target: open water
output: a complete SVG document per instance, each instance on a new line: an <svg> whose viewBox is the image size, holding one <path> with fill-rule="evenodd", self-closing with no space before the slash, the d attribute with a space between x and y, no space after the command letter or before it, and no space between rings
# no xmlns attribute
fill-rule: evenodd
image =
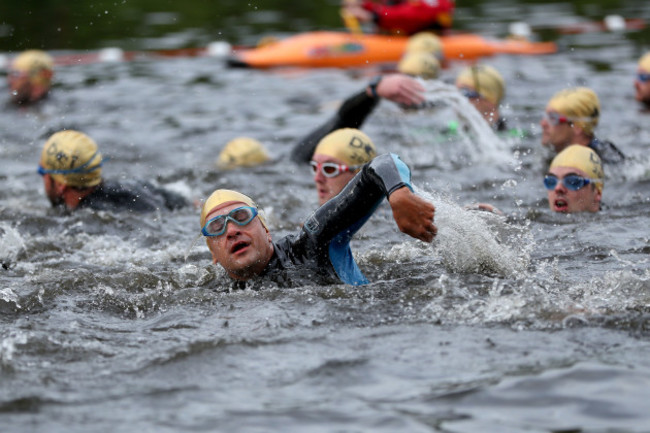
<svg viewBox="0 0 650 433"><path fill-rule="evenodd" d="M359 263L373 283L360 288L344 285L280 288L269 285L231 293L224 272L212 265L205 242L193 243L199 231L197 208L143 215L82 211L70 215L49 207L36 169L41 147L50 134L65 127L83 130L95 139L106 157L105 177L115 179L148 178L199 201L217 187L235 188L253 196L266 208L274 237L294 232L318 203L308 169L289 162L290 147L302 136L328 118L341 100L364 86L369 72L332 70L272 71L229 69L217 58L150 58L129 62L88 63L58 68L51 99L27 110L3 105L0 122L0 432L524 432L650 432L650 127L650 115L634 102L632 85L638 57L647 49L627 33L605 32L560 36L561 53L542 57L498 56L484 60L503 73L508 87L503 113L524 135L497 136L483 129L447 85L464 65L455 61L442 73L442 83L428 84L430 98L448 103L427 113L404 113L385 101L364 127L381 151L397 152L412 167L415 186L437 206L438 238L429 246L399 234L386 208L376 213L352 244ZM598 136L613 140L629 157L624 166L606 168L603 212L595 214L563 215L550 213L541 181L549 156L539 144L539 120L547 101L558 89L584 84L597 90L603 106ZM253 169L220 172L213 163L227 140L243 135L259 138L273 154L273 163ZM518 18L550 24L567 19L566 11L531 6L523 11L502 6L495 13L528 13ZM495 204L507 216L465 210L464 205L481 201ZM459 134L441 134L450 120L460 120ZM638 4L636 15L650 17L649 7Z"/></svg>

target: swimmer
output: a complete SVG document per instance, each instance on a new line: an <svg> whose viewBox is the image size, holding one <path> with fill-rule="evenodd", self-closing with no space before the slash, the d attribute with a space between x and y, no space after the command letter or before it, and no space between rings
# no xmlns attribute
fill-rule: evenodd
<svg viewBox="0 0 650 433"><path fill-rule="evenodd" d="M571 213L578 212L596 212L600 210L604 180L603 166L600 158L594 150L584 145L572 144L560 152L551 162L549 170L544 179L544 185L547 190L548 201L550 209L555 212Z"/></svg>
<svg viewBox="0 0 650 433"><path fill-rule="evenodd" d="M494 130L501 131L505 131L507 128L505 120L500 115L499 110L499 106L505 94L505 82L502 76L494 67L487 65L473 65L462 70L457 77L455 84L462 94L467 97L472 104Z"/></svg>
<svg viewBox="0 0 650 433"><path fill-rule="evenodd" d="M645 109L650 108L650 53L647 53L641 57L638 63L637 74L634 84L635 90L635 99L645 105Z"/></svg>
<svg viewBox="0 0 650 433"><path fill-rule="evenodd" d="M96 210L125 210L135 212L147 212L162 209L176 209L187 205L187 201L181 196L171 191L155 186L148 182L134 181L127 183L119 183L102 180L102 168L104 161L96 143L87 135L72 129L54 133L44 144L37 173L42 174L45 192L53 207L64 207L69 210L88 208Z"/></svg>
<svg viewBox="0 0 650 433"><path fill-rule="evenodd" d="M217 167L223 170L230 170L239 167L253 167L264 163L270 160L269 154L261 142L253 138L247 137L238 137L229 141L224 147L220 153L216 163Z"/></svg>
<svg viewBox="0 0 650 433"><path fill-rule="evenodd" d="M53 67L54 63L52 57L48 54L39 50L28 50L18 55L11 63L8 70L8 80L11 97L12 102L19 105L24 105L33 103L43 99L47 96L50 90L53 76Z"/></svg>
<svg viewBox="0 0 650 433"><path fill-rule="evenodd" d="M623 154L611 141L601 140L595 137L594 129L598 125L600 113L600 105L598 97L592 89L585 87L576 87L563 90L555 94L548 103L544 114L540 122L542 129L542 144L553 149L557 153L572 144L587 146L595 151L604 163L621 163L625 158Z"/></svg>
<svg viewBox="0 0 650 433"><path fill-rule="evenodd" d="M352 179L362 166L372 160L376 155L376 147L370 138L360 130L351 128L343 128L330 133L319 142L310 163L314 177L318 195L319 205L322 205L339 193Z"/></svg>
<svg viewBox="0 0 650 433"><path fill-rule="evenodd" d="M292 150L291 159L297 163L307 163L311 161L314 151L320 140L333 131L344 128L360 128L367 116L371 114L382 98L386 99L407 107L414 107L425 103L424 88L415 78L408 75L398 74L378 75L359 92L346 99L332 118L300 140Z"/></svg>
<svg viewBox="0 0 650 433"><path fill-rule="evenodd" d="M425 242L431 242L438 231L434 223L434 206L412 192L409 168L394 154L385 154L375 158L361 169L340 194L315 211L305 222L299 233L273 241L262 210L247 196L238 192L220 189L213 192L205 202L201 210L200 226L215 264L219 263L233 280L244 281L260 276L287 286L294 278L304 279L316 284L343 283L358 285L368 282L356 264L348 241L371 215L382 200L386 197L392 209L394 218L400 231Z"/></svg>
<svg viewBox="0 0 650 433"><path fill-rule="evenodd" d="M343 8L344 14L351 16L362 22L373 22L379 30L395 34L412 35L426 30L433 31L441 31L451 28L453 16L455 4L453 0L439 0L435 1L425 0L382 0L378 1L366 0L362 1L352 0L343 0Z"/></svg>

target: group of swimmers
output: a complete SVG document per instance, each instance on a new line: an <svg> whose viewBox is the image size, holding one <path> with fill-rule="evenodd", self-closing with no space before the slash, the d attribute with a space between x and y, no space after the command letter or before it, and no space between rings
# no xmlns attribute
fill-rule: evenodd
<svg viewBox="0 0 650 433"><path fill-rule="evenodd" d="M219 263L232 279L239 281L262 277L284 284L297 278L319 283L340 282L357 285L368 282L356 264L350 248L350 240L386 197L400 231L424 242L431 242L437 233L434 205L414 193L409 168L396 154L378 154L374 141L359 129L382 98L410 107L419 107L425 101L424 88L415 77L430 73L436 66L429 53L415 61L414 50L406 53L399 72L380 75L343 103L333 118L307 135L293 150L292 159L299 163L309 163L313 171L320 206L303 224L298 234L273 241L262 209L248 196L236 191L218 188L201 206L200 227L215 264ZM593 131L599 122L600 107L597 95L591 89L580 87L560 91L549 100L542 121L542 143L557 152L542 182L547 189L550 209L556 212L597 212L600 208L604 182L603 163L620 163L625 157L612 143L597 139ZM80 131L66 130L53 134L43 146L38 171L43 177L44 189L52 205L74 210L80 208L147 211L178 208L189 205L187 199L144 181L129 185L104 180L101 174L103 159L96 142ZM497 112L505 91L504 80L497 70L487 65L476 65L463 70L457 78L456 85L496 131L506 123ZM18 104L32 103L47 95L53 74L53 61L46 53L32 50L18 55L11 64L8 76L12 100ZM261 163L269 159L261 144L253 139L241 138L228 144L220 156L219 163L224 168ZM640 59L635 85L639 102L650 106L650 53ZM418 46L432 46L417 34Z"/></svg>

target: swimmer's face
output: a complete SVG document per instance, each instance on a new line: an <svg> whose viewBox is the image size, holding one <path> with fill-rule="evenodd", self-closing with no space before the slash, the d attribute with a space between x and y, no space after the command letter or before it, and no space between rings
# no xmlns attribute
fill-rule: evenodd
<svg viewBox="0 0 650 433"><path fill-rule="evenodd" d="M51 70L24 71L12 70L8 72L8 82L12 101L19 104L24 103L31 103L43 98L49 92L51 85L51 79L53 74Z"/></svg>
<svg viewBox="0 0 650 433"><path fill-rule="evenodd" d="M354 177L355 173L349 172L343 172L334 177L326 177L319 169L314 175L314 180L317 189L319 204L322 205L335 196L348 184L350 180ZM346 163L338 158L316 153L313 157L312 160L320 164L325 163L332 163L346 165Z"/></svg>
<svg viewBox="0 0 650 433"><path fill-rule="evenodd" d="M635 92L635 96L636 100L643 103L648 106L650 106L650 81L642 81L637 77L634 82ZM639 74L650 74L650 71L639 68L637 72Z"/></svg>
<svg viewBox="0 0 650 433"><path fill-rule="evenodd" d="M552 117L562 116L562 114L547 107L546 112L546 116L542 117L540 123L542 130L542 137L541 141L543 146L551 147L558 153L573 142L574 136L574 132L573 124L562 120L559 124L548 119L549 115Z"/></svg>
<svg viewBox="0 0 650 433"><path fill-rule="evenodd" d="M568 190L561 181L566 176L572 174L587 178L590 178L584 171L570 167L552 167L548 173L557 177L558 181L555 189L547 191L548 202L551 210L555 212L569 213L584 212L599 212L602 195L595 186L594 184L589 184L576 191Z"/></svg>
<svg viewBox="0 0 650 433"><path fill-rule="evenodd" d="M50 174L45 174L43 177L44 188L46 195L53 207L60 206L64 204L63 194L59 185L53 179Z"/></svg>
<svg viewBox="0 0 650 433"><path fill-rule="evenodd" d="M227 221L226 230L222 235L214 237L206 237L208 246L212 254L214 263L218 263L224 268L231 278L242 280L246 280L260 274L269 262L273 253L270 234L261 222L257 216L251 222L243 226L237 225L231 221ZM228 202L216 207L209 212L206 218L207 221L219 215L227 215L231 210L248 204L237 202Z"/></svg>

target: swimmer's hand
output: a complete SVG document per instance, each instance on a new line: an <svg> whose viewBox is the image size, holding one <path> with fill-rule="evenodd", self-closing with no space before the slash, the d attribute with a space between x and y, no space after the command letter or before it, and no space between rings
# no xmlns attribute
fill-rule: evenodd
<svg viewBox="0 0 650 433"><path fill-rule="evenodd" d="M434 223L434 219L435 209L434 205L413 193L408 187L402 187L391 194L388 200L393 212L393 216L399 228L402 232L425 242L431 242L437 233L437 228Z"/></svg>
<svg viewBox="0 0 650 433"><path fill-rule="evenodd" d="M383 76L376 88L377 95L396 103L408 107L419 106L425 102L425 98L424 94L425 90L421 83L417 80L405 74L391 74Z"/></svg>

